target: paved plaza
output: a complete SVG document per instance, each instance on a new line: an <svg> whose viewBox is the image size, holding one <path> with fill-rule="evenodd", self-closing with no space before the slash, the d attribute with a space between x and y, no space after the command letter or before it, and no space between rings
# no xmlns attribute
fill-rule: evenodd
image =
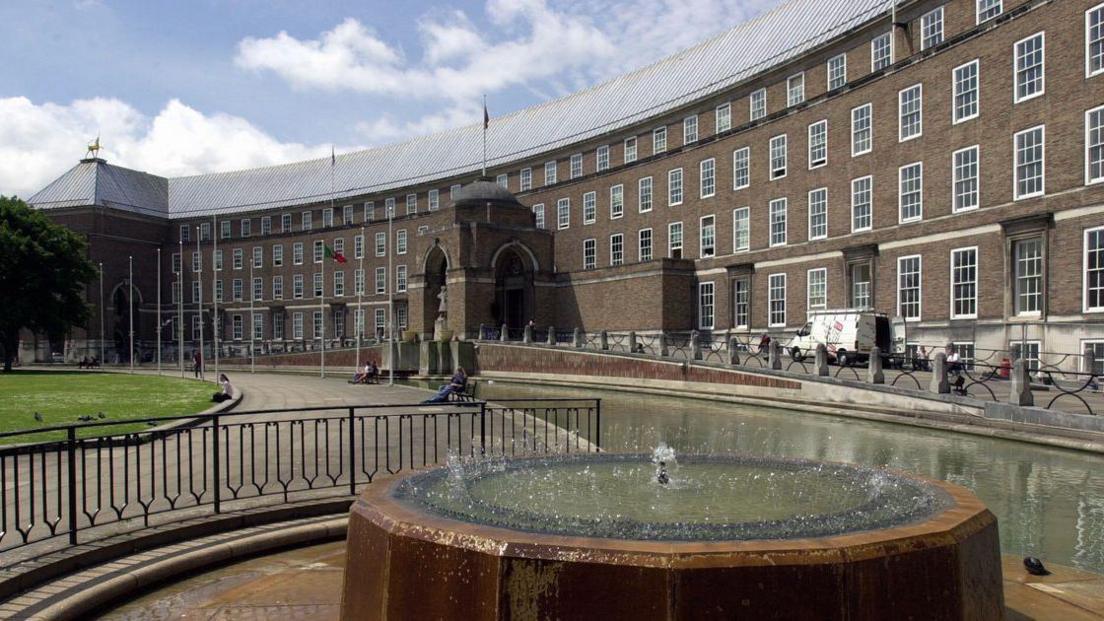
<svg viewBox="0 0 1104 621"><path fill-rule="evenodd" d="M470 447L472 427L469 419L463 429L436 424L460 408L453 406L413 406L431 395L427 390L404 386L354 385L337 376L326 378L269 374L234 373L233 380L244 396L233 412L270 409L319 408L308 412L222 416L220 465L224 468L222 499L224 512L283 501L280 489L285 486L302 500L334 493L334 488L347 480L348 408L354 406L397 406L357 411L358 417L357 460L358 483L425 459L436 461L446 455L423 449L416 455L408 452L413 437L427 437L431 446L447 446L450 439ZM77 452L79 522L84 530L95 515L95 531L81 536L82 541L117 534L142 526L131 518L158 514L191 518L211 511L211 423L203 423L192 428L167 432L164 437L123 448L89 441ZM5 566L69 544L64 536L16 549L18 527L30 529L30 541L46 538L50 522L61 522L60 533L67 529L63 504L67 458L63 449L11 457L5 462L4 501L7 531L1 541ZM373 418L399 412L414 415L402 422ZM204 505L196 503L195 494L202 494Z"/></svg>
<svg viewBox="0 0 1104 621"><path fill-rule="evenodd" d="M320 621L339 618L342 581L345 558L345 542L335 542L288 551L246 561L194 577L137 598L99 617L106 621L145 621L171 618L185 620L220 620L261 618L273 620L310 619ZM1096 575L1064 567L1052 567L1053 575L1045 577L1024 576L1018 557L1007 556L1003 558L1004 586L1008 617L1011 621L1034 620L1087 621L1104 617L1104 579Z"/></svg>

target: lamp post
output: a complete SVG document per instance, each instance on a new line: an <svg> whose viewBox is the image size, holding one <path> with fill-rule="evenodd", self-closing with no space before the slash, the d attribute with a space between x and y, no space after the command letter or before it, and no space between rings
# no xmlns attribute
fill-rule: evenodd
<svg viewBox="0 0 1104 621"><path fill-rule="evenodd" d="M393 215L395 207L388 208L388 240L387 244L388 258L388 268L385 282L388 292L388 299L389 341L389 386L394 386L395 354L395 329L396 325L394 313L393 284L392 280L393 270L394 241L392 229L393 223Z"/></svg>
<svg viewBox="0 0 1104 621"><path fill-rule="evenodd" d="M200 363L199 369L200 380L204 379L203 366L205 362L204 342L203 301L202 270L202 257L200 243L200 227L196 225L196 260L199 265L193 265L193 272L197 274L198 288L198 299L197 312L199 319L199 341Z"/></svg>
<svg viewBox="0 0 1104 621"><path fill-rule="evenodd" d="M100 274L99 291L100 337L100 365L107 364L104 356L105 352L105 348L104 344L105 340L104 308L103 287L104 276L103 263L99 261L99 270Z"/></svg>
<svg viewBox="0 0 1104 621"><path fill-rule="evenodd" d="M219 323L217 285L219 281L215 263L215 256L217 253L217 241L219 234L217 228L217 217L212 215L212 239L213 243L212 262L212 290L214 345L214 369L216 382L218 381L219 373L219 352L220 328Z"/></svg>
<svg viewBox="0 0 1104 621"><path fill-rule="evenodd" d="M156 266L157 276L157 292L156 296L157 310L156 316L157 318L156 339L157 357L157 371L160 376L162 372L162 344L161 297L161 248L157 247L157 262Z"/></svg>
<svg viewBox="0 0 1104 621"><path fill-rule="evenodd" d="M134 323L133 319L134 311L134 304L133 297L134 293L133 276L133 263L132 256L128 256L128 281L129 285L128 308L129 330L129 345L130 373L134 373Z"/></svg>
<svg viewBox="0 0 1104 621"><path fill-rule="evenodd" d="M255 326L254 302L256 295L256 289L254 281L254 263L251 256L250 265L250 285L251 289L250 296L250 305L249 309L250 315L250 372L255 373L255 359L254 348Z"/></svg>
<svg viewBox="0 0 1104 621"><path fill-rule="evenodd" d="M177 329L178 347L177 354L181 378L185 377L183 349L184 321L183 302L184 291L183 290L183 239L178 240L180 261L175 272L177 277L178 293L177 297L178 313Z"/></svg>
<svg viewBox="0 0 1104 621"><path fill-rule="evenodd" d="M366 285L366 276L364 272L364 255L366 252L366 245L365 230L363 225L360 230L359 263L358 273L360 279L354 279L357 290L357 309L354 314L354 321L356 332L356 346L354 374L360 371L359 358L361 346L361 333L364 328L365 320L362 303L363 292Z"/></svg>

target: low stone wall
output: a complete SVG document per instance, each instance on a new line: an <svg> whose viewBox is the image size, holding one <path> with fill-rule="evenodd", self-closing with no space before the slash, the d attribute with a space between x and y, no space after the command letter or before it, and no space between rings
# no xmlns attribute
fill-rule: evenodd
<svg viewBox="0 0 1104 621"><path fill-rule="evenodd" d="M318 366L320 361L320 351L271 354L256 357L255 364L258 368L270 368L298 366ZM327 350L325 356L327 366L354 368L357 358L355 349L347 349ZM359 359L362 365L370 361L374 362L378 365L382 365L386 346L380 345L361 347ZM220 362L229 365L249 365L251 360L247 357L236 357L234 358L223 358ZM213 368L212 363L207 361L208 368Z"/></svg>
<svg viewBox="0 0 1104 621"><path fill-rule="evenodd" d="M500 345L483 342L476 348L476 372L506 372L563 375L581 375L649 380L678 381L736 385L776 389L801 390L802 384L798 381L752 374L727 369L706 367L673 361L662 361L625 356L619 356L579 350Z"/></svg>

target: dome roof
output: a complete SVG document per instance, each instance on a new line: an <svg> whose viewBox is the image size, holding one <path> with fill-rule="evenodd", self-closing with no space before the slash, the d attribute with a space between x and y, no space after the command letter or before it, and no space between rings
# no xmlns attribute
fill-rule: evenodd
<svg viewBox="0 0 1104 621"><path fill-rule="evenodd" d="M483 177L462 187L458 192L452 203L456 206L479 206L489 203L502 206L509 206L524 207L513 194L487 177Z"/></svg>

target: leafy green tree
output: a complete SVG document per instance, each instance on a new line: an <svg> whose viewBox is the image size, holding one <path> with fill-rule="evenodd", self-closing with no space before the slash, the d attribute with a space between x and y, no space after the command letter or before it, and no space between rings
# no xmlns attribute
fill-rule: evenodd
<svg viewBox="0 0 1104 621"><path fill-rule="evenodd" d="M81 237L64 227L54 223L39 211L33 210L23 201L15 197L0 196L0 353L3 357L4 371L10 372L17 352L20 329L26 329L54 336L66 334L72 326L82 325L90 315L90 309L84 298L84 286L95 277L96 269L86 256L86 244Z"/></svg>

